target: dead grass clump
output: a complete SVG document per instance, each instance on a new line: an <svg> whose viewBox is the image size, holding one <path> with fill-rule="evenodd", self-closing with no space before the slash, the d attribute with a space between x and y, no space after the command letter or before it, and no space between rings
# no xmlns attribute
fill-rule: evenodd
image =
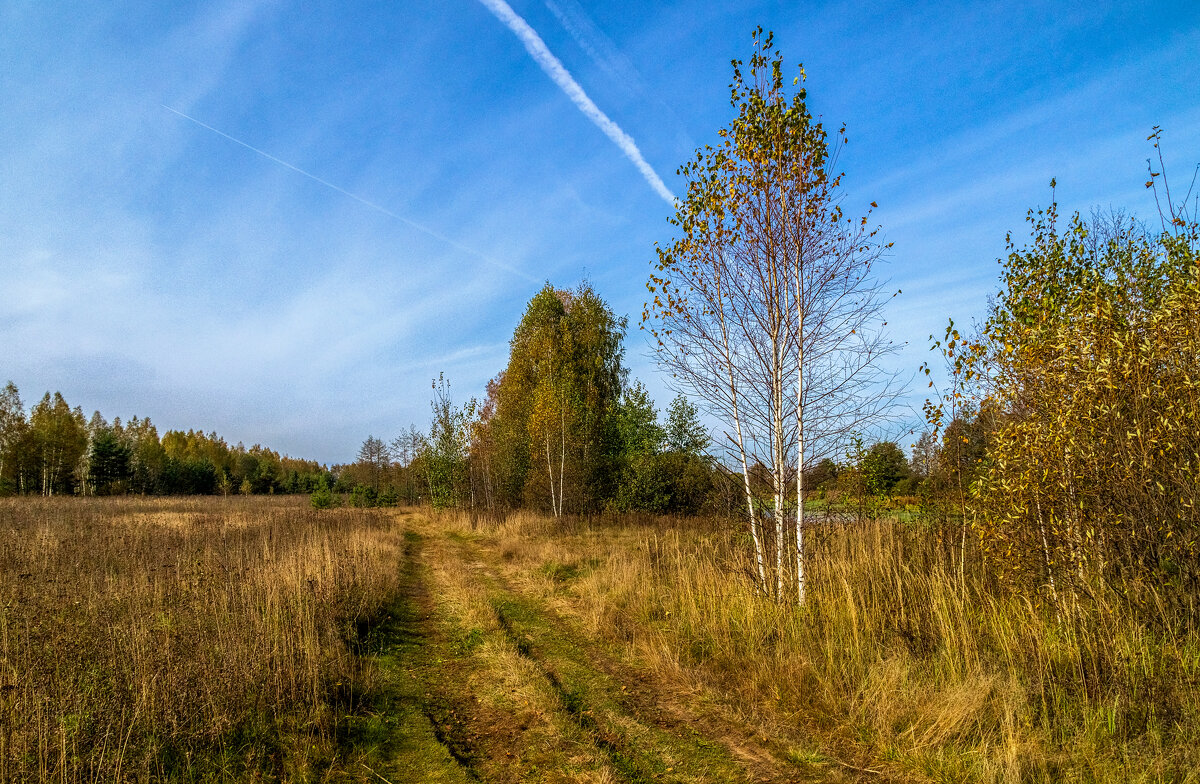
<svg viewBox="0 0 1200 784"><path fill-rule="evenodd" d="M367 687L367 673L352 652L357 630L395 592L403 543L393 522L378 512L350 509L315 512L294 499L24 499L0 500L0 781L242 780L253 773L277 777L299 773L333 756L339 697Z"/></svg>

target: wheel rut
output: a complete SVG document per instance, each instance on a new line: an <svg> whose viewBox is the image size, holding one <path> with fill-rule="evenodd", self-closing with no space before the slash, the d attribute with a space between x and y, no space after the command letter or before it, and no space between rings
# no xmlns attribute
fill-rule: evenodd
<svg viewBox="0 0 1200 784"><path fill-rule="evenodd" d="M560 706L608 759L618 780L636 782L750 781L765 782L826 781L842 777L815 777L782 758L785 750L773 749L756 738L753 729L721 718L712 711L694 711L664 682L619 660L602 644L588 636L546 603L501 574L504 560L471 537L452 534L459 562L471 565L471 573L482 585L500 628L516 651L533 664L550 686Z"/></svg>
<svg viewBox="0 0 1200 784"><path fill-rule="evenodd" d="M618 660L597 641L588 638L546 603L505 577L499 556L480 542L416 515L402 520L407 530L400 594L382 619L364 631L364 659L377 670L379 687L362 699L368 708L346 734L347 748L358 748L374 781L485 782L595 782L599 784L695 784L699 782L793 782L817 780L756 744L712 736L713 718L690 713L651 676Z"/></svg>
<svg viewBox="0 0 1200 784"><path fill-rule="evenodd" d="M377 672L375 688L357 700L364 708L347 725L343 742L366 759L358 764L371 773L375 781L482 782L472 749L455 727L461 701L442 684L447 674L439 665L444 642L433 613L434 605L420 561L425 538L411 531L406 533L399 594L380 618L359 626L360 648L365 659Z"/></svg>

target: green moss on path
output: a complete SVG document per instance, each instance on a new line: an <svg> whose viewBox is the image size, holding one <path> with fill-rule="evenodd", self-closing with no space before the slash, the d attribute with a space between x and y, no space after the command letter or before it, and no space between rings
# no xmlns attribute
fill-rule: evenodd
<svg viewBox="0 0 1200 784"><path fill-rule="evenodd" d="M468 749L448 730L458 710L444 696L445 656L430 613L428 592L419 573L420 536L410 531L406 536L406 557L402 568L402 590L378 625L366 629L361 644L368 659L377 671L377 684L369 694L361 695L359 711L344 724L342 743L364 759L357 763L377 780L460 784L480 780L473 770Z"/></svg>

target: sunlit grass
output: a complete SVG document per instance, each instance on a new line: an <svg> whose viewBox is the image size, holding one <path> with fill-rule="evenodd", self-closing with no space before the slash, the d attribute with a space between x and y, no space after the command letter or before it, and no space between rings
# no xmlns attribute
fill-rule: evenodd
<svg viewBox="0 0 1200 784"><path fill-rule="evenodd" d="M554 601L588 629L671 678L692 678L719 692L736 711L793 747L805 748L808 762L823 755L847 763L882 765L898 775L941 781L1200 781L1200 699L1195 638L1154 633L1132 619L1115 595L1068 620L998 588L977 562L968 568L964 585L932 528L893 521L831 527L813 536L808 601L803 609L779 604L755 591L741 531L719 521L614 519L561 524L532 514L517 514L483 534L526 585Z"/></svg>
<svg viewBox="0 0 1200 784"><path fill-rule="evenodd" d="M369 510L311 511L304 499L21 499L0 500L0 781L244 780L257 777L303 779L313 768L337 769L336 724L355 691L369 687L370 673L352 651L358 625L374 615L395 590L402 542L392 518Z"/></svg>

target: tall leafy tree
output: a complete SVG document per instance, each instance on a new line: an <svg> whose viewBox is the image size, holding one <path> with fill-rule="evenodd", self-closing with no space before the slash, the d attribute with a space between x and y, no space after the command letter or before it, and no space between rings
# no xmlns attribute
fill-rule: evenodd
<svg viewBox="0 0 1200 784"><path fill-rule="evenodd" d="M619 451L614 414L625 380L622 344L626 322L615 315L589 285L584 284L572 291L556 290L549 283L532 298L512 338L509 365L489 387L489 396L482 409L488 415L476 437L487 439L489 482L500 504L514 506L522 503L548 509L554 514L599 508L610 495Z"/></svg>
<svg viewBox="0 0 1200 784"><path fill-rule="evenodd" d="M149 418L140 419L135 416L128 421L124 428L125 440L131 451L133 474L131 483L133 492L147 495L161 492L162 480L167 456L156 427Z"/></svg>
<svg viewBox="0 0 1200 784"><path fill-rule="evenodd" d="M29 431L38 487L42 495L71 494L80 478L76 473L87 448L88 441L86 421L80 408L71 409L61 394L57 392L52 397L48 392L31 411Z"/></svg>
<svg viewBox="0 0 1200 784"><path fill-rule="evenodd" d="M0 495L17 488L17 448L27 428L24 407L17 388L10 380L0 392Z"/></svg>
<svg viewBox="0 0 1200 784"><path fill-rule="evenodd" d="M785 87L782 57L759 28L748 67L735 60L730 102L738 114L715 146L703 147L680 171L688 186L672 221L680 236L658 251L658 264L647 285L651 296L644 315L658 341L660 363L681 383L691 388L723 425L727 442L742 471L748 523L754 544L760 583L780 597L804 598L804 480L806 464L835 453L851 433L886 413L896 394L879 362L895 349L882 334L882 293L872 271L886 249L868 225L869 213L853 218L843 212L842 176L836 169L837 152L845 142L844 128L831 135L809 109L804 88ZM753 464L761 464L770 474L769 491L761 498L750 476ZM764 537L763 526L774 524L773 538ZM805 78L803 68L792 82L794 87Z"/></svg>
<svg viewBox="0 0 1200 784"><path fill-rule="evenodd" d="M473 404L469 403L460 408L453 403L449 382L442 373L432 384L434 395L431 405L433 416L423 455L432 504L439 509L458 505L467 482L468 423L471 419Z"/></svg>

